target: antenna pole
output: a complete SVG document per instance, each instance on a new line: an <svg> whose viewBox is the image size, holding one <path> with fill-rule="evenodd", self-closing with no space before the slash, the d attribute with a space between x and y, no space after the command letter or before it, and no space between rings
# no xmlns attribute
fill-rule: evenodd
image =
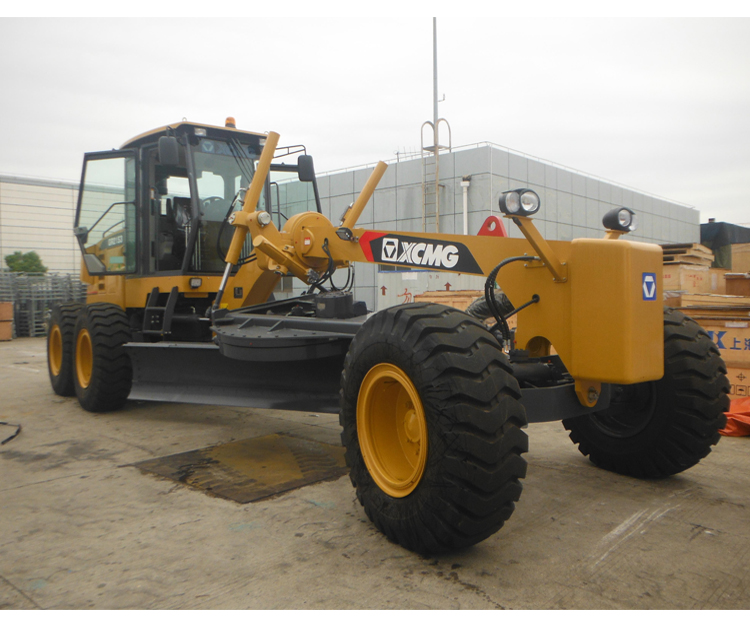
<svg viewBox="0 0 750 624"><path fill-rule="evenodd" d="M437 159L438 131L438 87L437 42L437 36L436 17L433 17L433 118L434 140L433 144L436 148L435 154Z"/></svg>

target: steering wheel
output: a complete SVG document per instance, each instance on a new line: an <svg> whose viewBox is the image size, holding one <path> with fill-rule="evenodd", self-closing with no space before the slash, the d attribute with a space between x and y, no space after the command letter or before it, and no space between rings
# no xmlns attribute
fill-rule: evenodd
<svg viewBox="0 0 750 624"><path fill-rule="evenodd" d="M209 207L218 202L224 202L225 200L226 199L216 196L210 196L210 197L203 199L202 202L203 207Z"/></svg>
<svg viewBox="0 0 750 624"><path fill-rule="evenodd" d="M216 222L221 222L225 220L227 211L231 200L229 200L216 196L211 196L202 200L202 213L204 220Z"/></svg>

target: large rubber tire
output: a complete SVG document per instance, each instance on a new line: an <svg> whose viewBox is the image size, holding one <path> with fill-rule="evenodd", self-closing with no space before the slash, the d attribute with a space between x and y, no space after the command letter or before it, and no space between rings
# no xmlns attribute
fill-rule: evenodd
<svg viewBox="0 0 750 624"><path fill-rule="evenodd" d="M612 403L609 408L592 415L563 420L570 437L595 465L617 473L642 478L658 478L672 475L692 467L707 455L720 438L719 430L726 425L725 413L729 408L727 371L716 346L706 332L694 321L680 312L666 308L664 319L665 372L662 380L626 386L614 386Z"/></svg>
<svg viewBox="0 0 750 624"><path fill-rule="evenodd" d="M105 303L97 303L82 307L76 324L74 348L73 352L75 393L82 407L91 412L104 412L120 409L124 404L130 392L132 383L132 369L130 359L123 346L131 337L131 332L125 312L116 305Z"/></svg>
<svg viewBox="0 0 750 624"><path fill-rule="evenodd" d="M75 325L82 305L78 303L68 303L60 305L53 306L48 324L47 339L47 350L48 372L52 388L57 395L68 397L75 395L73 365L73 345L75 333Z"/></svg>
<svg viewBox="0 0 750 624"><path fill-rule="evenodd" d="M525 411L519 401L520 389L496 340L480 322L453 308L435 304L416 303L389 308L369 318L356 335L347 354L342 380L340 421L343 427L342 439L353 485L369 519L390 539L417 553L432 554L466 547L478 543L498 531L513 512L522 490L521 479L526 475L526 463L521 454L528 450Z"/></svg>

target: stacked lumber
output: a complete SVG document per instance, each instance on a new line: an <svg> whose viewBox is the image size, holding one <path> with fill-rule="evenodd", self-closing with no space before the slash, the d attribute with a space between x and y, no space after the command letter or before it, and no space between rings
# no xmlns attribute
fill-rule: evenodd
<svg viewBox="0 0 750 624"><path fill-rule="evenodd" d="M750 307L750 296L738 296L702 293L672 292L667 291L665 294L665 304L671 307L717 307L719 308Z"/></svg>
<svg viewBox="0 0 750 624"><path fill-rule="evenodd" d="M682 292L665 292L665 305L678 309L697 321L701 324L703 320L739 320L748 321L750 317L750 297L713 294L694 294Z"/></svg>
<svg viewBox="0 0 750 624"><path fill-rule="evenodd" d="M702 326L704 322L719 321L741 321L747 323L750 319L750 305L742 307L728 308L707 306L695 307L679 307L677 308L692 318Z"/></svg>
<svg viewBox="0 0 750 624"><path fill-rule="evenodd" d="M693 243L685 244L665 244L661 245L663 252L663 264L667 265L674 264L688 264L709 267L713 264L714 258L714 254L709 248L699 244Z"/></svg>
<svg viewBox="0 0 750 624"><path fill-rule="evenodd" d="M722 268L711 268L714 260L714 255L708 247L694 243L686 243L682 244L665 244L661 245L663 252L663 291L681 291L691 293L706 293L723 294L727 292L724 277L727 270Z"/></svg>

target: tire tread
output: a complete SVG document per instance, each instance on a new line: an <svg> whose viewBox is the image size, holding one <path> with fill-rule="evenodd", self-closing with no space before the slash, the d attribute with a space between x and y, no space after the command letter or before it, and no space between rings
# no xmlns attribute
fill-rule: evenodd
<svg viewBox="0 0 750 624"><path fill-rule="evenodd" d="M581 417L562 421L572 441L577 444L580 452L598 466L622 474L644 478L658 478L670 476L690 468L708 455L721 436L718 432L726 423L725 413L729 407L727 370L716 346L708 335L697 323L680 311L665 308L664 321L665 373L662 380L654 382L657 393L664 393L664 407L654 418L638 449L623 443L620 450L613 450L613 438L609 437L596 426L594 417Z"/></svg>
<svg viewBox="0 0 750 624"><path fill-rule="evenodd" d="M521 429L526 423L525 412L518 401L520 390L501 348L481 323L460 311L437 304L417 303L387 309L368 320L354 339L346 358L342 379L340 422L344 428L341 437L352 482L366 514L377 528L391 540L413 551L430 554L464 548L485 539L499 530L510 516L521 493L521 480L526 475L526 463L521 455L528 450L528 439ZM359 449L356 428L356 402L359 382L370 365L359 363L375 356L410 353L411 363L422 378L417 383L428 420L430 452L427 471L416 490L403 499L393 499L379 489L368 473Z"/></svg>
<svg viewBox="0 0 750 624"><path fill-rule="evenodd" d="M73 346L75 334L75 328L78 316L83 305L74 301L56 306L52 309L48 325L47 337L49 342L53 326L58 325L60 329L62 341L62 361L60 370L57 376L53 374L48 360L48 370L52 388L57 395L67 397L75 396L73 357ZM49 359L49 343L48 344L48 357Z"/></svg>
<svg viewBox="0 0 750 624"><path fill-rule="evenodd" d="M105 412L119 410L125 403L132 387L132 365L123 345L131 339L131 332L125 312L117 306L109 303L97 303L84 306L76 328L75 336L84 328L88 330L91 338L93 357L93 367L91 379L88 388L83 388L75 378L76 394L82 407L91 412Z"/></svg>

